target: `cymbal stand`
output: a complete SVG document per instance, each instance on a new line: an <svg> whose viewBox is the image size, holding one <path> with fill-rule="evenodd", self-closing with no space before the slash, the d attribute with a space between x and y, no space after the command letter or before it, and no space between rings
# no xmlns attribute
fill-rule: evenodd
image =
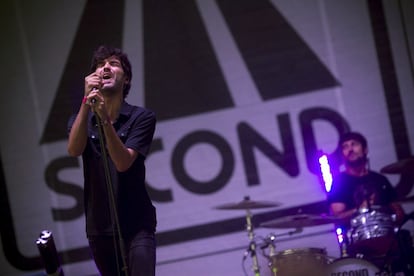
<svg viewBox="0 0 414 276"><path fill-rule="evenodd" d="M272 264L272 257L276 255L276 250L275 241L276 237L274 234L270 234L267 239L269 250L269 255L267 256L264 254L268 259L269 261L269 267L271 267L271 271L273 276L277 276L277 272L278 268L273 265Z"/></svg>
<svg viewBox="0 0 414 276"><path fill-rule="evenodd" d="M254 275L256 276L260 276L260 271L258 263L258 260L256 252L256 244L254 240L254 235L253 226L251 222L251 217L252 217L251 213L249 209L246 209L246 229L248 233L248 237L250 241L248 251L249 251L252 258Z"/></svg>

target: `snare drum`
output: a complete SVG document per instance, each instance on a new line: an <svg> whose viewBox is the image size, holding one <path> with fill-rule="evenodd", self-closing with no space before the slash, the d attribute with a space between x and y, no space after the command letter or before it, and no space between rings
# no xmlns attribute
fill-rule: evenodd
<svg viewBox="0 0 414 276"><path fill-rule="evenodd" d="M274 274L278 276L294 276L309 275L310 271L314 275L321 275L325 270L328 263L328 259L327 254L325 249L315 248L304 248L302 249L290 249L280 252L273 256L270 256L270 261L269 266Z"/></svg>
<svg viewBox="0 0 414 276"><path fill-rule="evenodd" d="M377 275L380 271L376 266L369 262L365 260L356 258L342 258L336 260L327 266L327 271L326 276L353 275L373 276Z"/></svg>
<svg viewBox="0 0 414 276"><path fill-rule="evenodd" d="M389 213L378 207L374 207L369 210L365 209L360 210L359 214L352 219L351 220L351 228L347 234L349 242L348 248L351 254L351 255L360 254L368 256L378 256L385 255L391 248L395 240L395 234L398 230L396 223L396 218L395 214Z"/></svg>

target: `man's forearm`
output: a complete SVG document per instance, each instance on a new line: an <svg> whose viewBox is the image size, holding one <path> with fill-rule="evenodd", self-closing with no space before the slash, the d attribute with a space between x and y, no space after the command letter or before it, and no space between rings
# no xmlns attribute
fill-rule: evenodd
<svg viewBox="0 0 414 276"><path fill-rule="evenodd" d="M72 126L69 136L67 148L69 155L74 156L78 156L82 154L85 148L87 140L88 123L87 120L89 112L89 107L84 104L82 104L78 114Z"/></svg>

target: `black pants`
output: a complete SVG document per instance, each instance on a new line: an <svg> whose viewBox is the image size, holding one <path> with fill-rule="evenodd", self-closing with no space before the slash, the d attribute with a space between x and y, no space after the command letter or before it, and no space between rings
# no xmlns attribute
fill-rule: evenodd
<svg viewBox="0 0 414 276"><path fill-rule="evenodd" d="M145 231L140 231L130 239L124 241L125 255L126 259L125 262L127 266L129 276L154 276L155 274L156 251L155 246L155 234ZM125 268L124 263L121 258L121 253L119 247L119 239L114 240L112 236L94 236L89 238L89 245L92 251L93 257L98 269L102 276L121 276L125 275L124 268Z"/></svg>

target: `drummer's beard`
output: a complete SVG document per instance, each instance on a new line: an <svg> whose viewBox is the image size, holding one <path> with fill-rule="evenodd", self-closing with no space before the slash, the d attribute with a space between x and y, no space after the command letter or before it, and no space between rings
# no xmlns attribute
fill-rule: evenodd
<svg viewBox="0 0 414 276"><path fill-rule="evenodd" d="M367 155L365 155L353 160L346 159L345 162L346 165L353 168L359 168L363 166L366 166L368 162L367 162L368 160Z"/></svg>

